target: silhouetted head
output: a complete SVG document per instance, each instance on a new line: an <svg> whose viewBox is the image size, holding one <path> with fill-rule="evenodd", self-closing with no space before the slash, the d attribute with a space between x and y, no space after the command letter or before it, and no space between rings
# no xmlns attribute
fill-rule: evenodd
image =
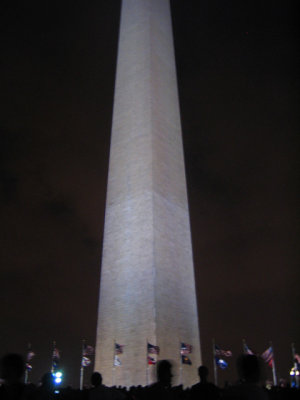
<svg viewBox="0 0 300 400"><path fill-rule="evenodd" d="M25 370L25 364L22 356L18 354L7 354L2 358L1 363L1 376L5 381L8 384L20 382Z"/></svg>
<svg viewBox="0 0 300 400"><path fill-rule="evenodd" d="M94 372L91 377L91 384L96 387L102 384L102 375L98 372Z"/></svg>
<svg viewBox="0 0 300 400"><path fill-rule="evenodd" d="M208 374L209 372L207 367L203 365L201 366L199 366L198 370L198 374L201 381L202 382L206 382L207 380Z"/></svg>
<svg viewBox="0 0 300 400"><path fill-rule="evenodd" d="M243 354L238 357L237 362L237 368L240 379L245 381L254 383L259 382L261 375L261 365L260 361L257 356L253 355Z"/></svg>
<svg viewBox="0 0 300 400"><path fill-rule="evenodd" d="M51 372L49 372L44 374L41 380L42 387L48 390L52 391L54 387L54 380L53 376Z"/></svg>
<svg viewBox="0 0 300 400"><path fill-rule="evenodd" d="M157 380L165 385L171 385L172 377L172 364L167 360L161 360L157 365Z"/></svg>

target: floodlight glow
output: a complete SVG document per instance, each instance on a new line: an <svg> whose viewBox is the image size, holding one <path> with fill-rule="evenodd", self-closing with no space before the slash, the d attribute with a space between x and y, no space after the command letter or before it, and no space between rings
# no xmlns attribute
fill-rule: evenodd
<svg viewBox="0 0 300 400"><path fill-rule="evenodd" d="M300 374L299 370L294 367L290 370L290 376L296 376L294 375L299 376Z"/></svg>
<svg viewBox="0 0 300 400"><path fill-rule="evenodd" d="M64 374L60 371L56 371L58 372L55 372L51 375L53 375L53 379L56 386L57 385L61 384L63 375Z"/></svg>

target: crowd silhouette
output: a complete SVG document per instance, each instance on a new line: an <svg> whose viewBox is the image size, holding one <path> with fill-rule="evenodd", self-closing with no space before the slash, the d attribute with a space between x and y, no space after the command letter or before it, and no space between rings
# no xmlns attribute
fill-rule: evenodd
<svg viewBox="0 0 300 400"><path fill-rule="evenodd" d="M91 387L81 390L68 387L56 390L51 372L44 374L39 385L29 384L24 383L25 364L22 356L15 354L6 354L1 361L1 371L0 400L127 400L213 400L217 399L232 400L295 400L300 398L300 389L288 387L274 387L268 390L262 386L262 371L260 360L254 355L241 355L237 361L237 370L238 376L236 384L222 389L209 382L208 377L209 372L206 366L198 367L199 382L190 388L185 388L181 386L172 386L172 363L167 360L161 360L157 365L157 382L145 387L140 386L128 388L124 387L108 387L102 384L102 375L98 372L94 372L91 377Z"/></svg>

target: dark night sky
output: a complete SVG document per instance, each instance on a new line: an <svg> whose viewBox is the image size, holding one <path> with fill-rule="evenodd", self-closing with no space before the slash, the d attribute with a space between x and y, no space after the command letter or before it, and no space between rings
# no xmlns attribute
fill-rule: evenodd
<svg viewBox="0 0 300 400"><path fill-rule="evenodd" d="M212 370L211 339L215 337L218 345L234 352L228 371L220 372L220 380L231 379L235 373L234 362L245 338L252 349L260 353L268 347L269 339L274 343L278 375L287 378L291 360L290 344L294 340L300 353L299 282L297 238L297 134L299 130L298 103L299 81L296 68L299 64L295 12L289 1L278 2L207 0L172 0L177 65L199 309L200 329L204 361ZM61 352L67 382L78 386L81 338L85 337L90 345L95 343L96 322L107 173L120 1L6 1L1 6L1 88L0 153L1 192L0 337L0 356L9 351L24 352L30 340L37 354L31 379L35 381L50 367L51 343L55 339Z"/></svg>

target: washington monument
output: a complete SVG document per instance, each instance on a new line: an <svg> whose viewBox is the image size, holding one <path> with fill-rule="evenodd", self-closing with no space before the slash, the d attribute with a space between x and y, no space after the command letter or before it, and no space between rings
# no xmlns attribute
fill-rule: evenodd
<svg viewBox="0 0 300 400"><path fill-rule="evenodd" d="M122 0L113 115L105 221L95 364L95 370L102 372L105 385L146 385L154 380L154 366L147 363L147 356L154 360L168 359L173 361L174 384L189 385L197 381L197 368L201 362L197 307L185 173L179 109L171 16L169 0ZM180 342L192 345L192 353L187 355L192 362L192 366L181 363ZM160 347L160 354L148 354L147 343ZM124 346L115 363L116 343Z"/></svg>

